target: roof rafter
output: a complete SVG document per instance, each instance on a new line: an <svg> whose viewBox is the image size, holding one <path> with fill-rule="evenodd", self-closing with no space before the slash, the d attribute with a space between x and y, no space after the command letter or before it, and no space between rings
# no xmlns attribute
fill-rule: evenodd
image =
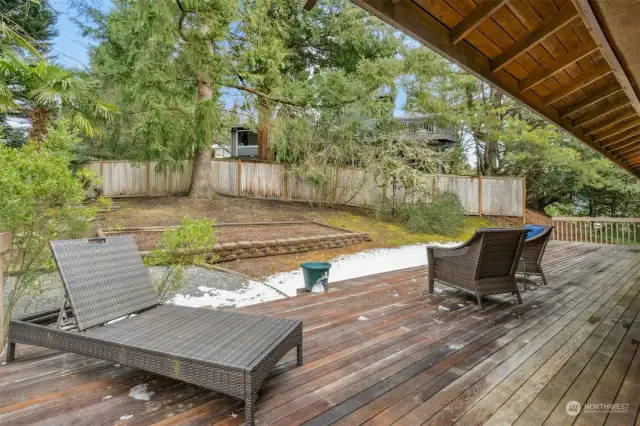
<svg viewBox="0 0 640 426"><path fill-rule="evenodd" d="M588 107L618 92L622 91L622 87L617 83L616 83L603 90L598 91L594 94L560 111L559 114L562 119L572 114Z"/></svg>
<svg viewBox="0 0 640 426"><path fill-rule="evenodd" d="M605 58L614 72L616 78L638 114L640 116L640 101L629 80L625 72L602 29L588 1L589 0L573 0L573 3L577 9L587 29L593 38L599 45Z"/></svg>
<svg viewBox="0 0 640 426"><path fill-rule="evenodd" d="M617 101L598 109L591 113L586 114L580 117L573 121L573 126L582 126L587 123L601 117L618 109L625 107L631 103L628 98L624 98Z"/></svg>
<svg viewBox="0 0 640 426"><path fill-rule="evenodd" d="M613 72L608 66L607 67L599 68L589 71L580 77L574 80L568 85L564 86L560 89L555 91L543 99L543 105L548 106L584 87L605 76Z"/></svg>
<svg viewBox="0 0 640 426"><path fill-rule="evenodd" d="M595 142L598 143L611 137L617 135L626 131L640 127L640 117L632 120L628 121L617 127L609 130L604 131L595 138Z"/></svg>
<svg viewBox="0 0 640 426"><path fill-rule="evenodd" d="M588 42L583 44L577 49L557 58L540 72L527 78L519 83L521 92L527 90L543 81L554 74L568 67L572 64L589 55L598 49L597 45L592 39Z"/></svg>
<svg viewBox="0 0 640 426"><path fill-rule="evenodd" d="M501 54L492 60L492 71L497 72L519 57L536 44L539 43L561 28L568 24L579 16L578 12L572 4L568 4L556 14L533 31L514 44Z"/></svg>
<svg viewBox="0 0 640 426"><path fill-rule="evenodd" d="M470 33L493 15L497 10L505 5L510 0L487 0L481 5L477 7L455 27L451 31L451 43L455 45L461 41Z"/></svg>
<svg viewBox="0 0 640 426"><path fill-rule="evenodd" d="M604 130L613 125L633 117L638 117L635 111L631 110L626 112L611 119L598 124L591 128L585 129L585 134L591 134L598 133Z"/></svg>

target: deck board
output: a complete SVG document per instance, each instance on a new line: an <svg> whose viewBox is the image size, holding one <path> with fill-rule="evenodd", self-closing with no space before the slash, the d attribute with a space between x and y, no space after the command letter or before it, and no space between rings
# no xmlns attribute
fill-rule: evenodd
<svg viewBox="0 0 640 426"><path fill-rule="evenodd" d="M323 295L307 295L245 307L238 311L298 318L304 321L305 366L296 367L295 354L286 354L265 384L258 399L256 425L421 425L537 424L626 425L637 423L640 396L640 248L636 246L610 246L573 243L550 243L544 262L549 286L529 285L519 306L511 295L489 297L481 311L470 296L439 285L440 293L427 294L424 268L415 268L333 283L331 291ZM0 424L15 425L103 424L156 425L240 425L243 421L243 402L201 388L133 369L77 355L18 345L16 362L0 366ZM585 413L571 418L564 409L568 401L584 404L629 403L629 409L621 413ZM153 393L148 402L129 397L131 387L146 382Z"/></svg>

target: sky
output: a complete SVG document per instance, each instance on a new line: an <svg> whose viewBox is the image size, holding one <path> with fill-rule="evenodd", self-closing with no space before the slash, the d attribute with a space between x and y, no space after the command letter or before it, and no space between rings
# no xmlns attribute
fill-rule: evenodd
<svg viewBox="0 0 640 426"><path fill-rule="evenodd" d="M88 51L92 41L83 37L80 32L80 28L71 20L76 16L76 12L71 8L67 0L51 0L50 4L58 13L58 18L57 27L59 34L54 40L52 48L52 54L57 56L56 62L67 67L88 68L89 62ZM103 0L98 4L104 4L104 9L107 10L112 2Z"/></svg>
<svg viewBox="0 0 640 426"><path fill-rule="evenodd" d="M83 68L89 69L89 59L88 52L92 43L90 39L83 37L79 27L73 20L77 14L75 10L71 7L68 0L51 0L50 4L58 13L58 19L57 23L58 35L53 42L52 53L56 58L55 62L68 67ZM395 116L404 115L403 107L406 98L405 92L400 89L396 99L395 112ZM111 0L92 0L94 6L100 5L102 10L108 11L112 3ZM229 109L233 104L234 96L228 95L224 95L225 103Z"/></svg>

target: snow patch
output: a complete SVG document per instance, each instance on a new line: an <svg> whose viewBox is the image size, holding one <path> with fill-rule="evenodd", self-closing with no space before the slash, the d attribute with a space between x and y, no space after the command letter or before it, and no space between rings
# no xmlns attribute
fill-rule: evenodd
<svg viewBox="0 0 640 426"><path fill-rule="evenodd" d="M450 309L450 308L440 305L439 305L438 309L441 310L445 311L449 311Z"/></svg>
<svg viewBox="0 0 640 426"><path fill-rule="evenodd" d="M284 296L277 291L256 281L249 281L245 287L237 291L231 291L201 286L197 289L203 293L201 296L192 296L180 294L176 294L169 303L182 306L199 307L210 306L215 308L222 307L240 307L283 298Z"/></svg>
<svg viewBox="0 0 640 426"><path fill-rule="evenodd" d="M443 289L439 288L440 287L435 287L434 290L436 293L443 293Z"/></svg>
<svg viewBox="0 0 640 426"><path fill-rule="evenodd" d="M120 420L128 420L134 417L132 416L134 415L127 414L129 415L122 415L120 418Z"/></svg>
<svg viewBox="0 0 640 426"><path fill-rule="evenodd" d="M110 399L113 397L110 395L106 395L108 396L105 396L101 399L106 400Z"/></svg>
<svg viewBox="0 0 640 426"><path fill-rule="evenodd" d="M322 283L318 282L316 282L313 286L311 292L311 293L318 294L324 293L326 291L324 286Z"/></svg>
<svg viewBox="0 0 640 426"><path fill-rule="evenodd" d="M459 307L463 307L466 305L462 304L460 304L460 303L456 305Z"/></svg>
<svg viewBox="0 0 640 426"><path fill-rule="evenodd" d="M454 343L449 345L451 349L458 350L463 348L464 347L463 345L458 343Z"/></svg>
<svg viewBox="0 0 640 426"><path fill-rule="evenodd" d="M329 274L329 283L375 274L425 265L426 257L425 244L416 244L387 249L376 249L340 256L330 261L331 267ZM276 288L289 296L296 296L297 289L305 287L301 268L297 270L276 274L267 278L265 282L269 285ZM442 244L428 244L444 247L459 246L459 242Z"/></svg>
<svg viewBox="0 0 640 426"><path fill-rule="evenodd" d="M140 400L149 401L154 392L148 390L148 384L139 384L130 389L129 396L136 400Z"/></svg>
<svg viewBox="0 0 640 426"><path fill-rule="evenodd" d="M366 321L369 319L366 317L361 315L361 316L358 317L358 320L361 321Z"/></svg>

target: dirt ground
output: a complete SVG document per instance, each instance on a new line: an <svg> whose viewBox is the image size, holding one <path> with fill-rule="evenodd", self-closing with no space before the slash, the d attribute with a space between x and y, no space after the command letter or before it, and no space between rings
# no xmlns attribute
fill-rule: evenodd
<svg viewBox="0 0 640 426"><path fill-rule="evenodd" d="M187 216L194 218L212 218L218 223L253 222L294 221L314 220L321 217L325 214L340 211L348 212L361 210L354 208L325 208L313 207L306 203L288 202L219 196L211 200L191 199L187 197L144 197L125 199L114 199L114 203L121 207L100 217L100 222L103 228L113 227L156 226L174 225L179 224L182 217Z"/></svg>
<svg viewBox="0 0 640 426"><path fill-rule="evenodd" d="M113 200L121 208L99 215L98 224L103 229L117 229L123 227L148 226L167 226L179 224L182 217L187 216L194 218L212 218L218 223L251 222L315 221L356 232L366 232L371 236L372 241L340 248L260 258L244 259L219 264L220 266L237 271L256 278L264 277L275 273L296 269L300 263L307 261L326 261L341 255L377 248L393 247L402 245L435 242L466 241L476 229L484 227L519 227L523 224L521 218L483 217L468 217L462 232L454 237L411 233L400 224L388 223L379 220L372 216L370 210L345 207L338 208L313 206L303 203L216 196L213 200L195 200L185 197L160 197L121 199ZM527 211L526 223L547 223L550 219L534 211ZM296 232L296 228L291 228L287 225L281 232L287 232L285 228ZM219 237L223 239L224 228L221 226ZM245 234L242 239L254 239Z"/></svg>

